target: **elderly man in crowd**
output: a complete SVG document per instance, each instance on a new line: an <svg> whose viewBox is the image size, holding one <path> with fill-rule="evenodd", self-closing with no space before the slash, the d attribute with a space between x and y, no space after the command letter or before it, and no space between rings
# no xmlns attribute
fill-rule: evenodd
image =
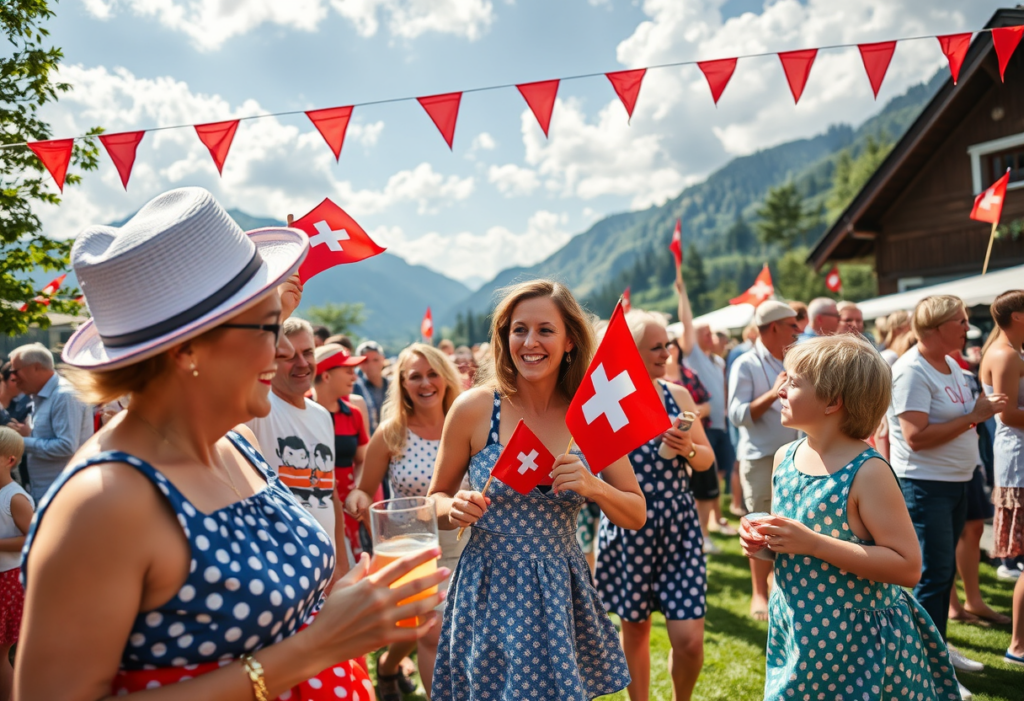
<svg viewBox="0 0 1024 701"><path fill-rule="evenodd" d="M829 298L822 297L812 300L808 306L808 325L798 339L802 341L819 336L829 336L834 334L838 331L839 317L836 302Z"/></svg>
<svg viewBox="0 0 1024 701"><path fill-rule="evenodd" d="M746 508L750 512L770 512L772 492L771 481L775 454L779 448L797 438L797 431L781 425L781 405L778 394L786 379L783 361L786 350L796 342L798 334L795 311L785 304L770 299L757 307L754 319L760 335L753 350L735 360L729 380L729 419L739 428L740 436L738 451L740 474ZM772 562L751 558L750 563L753 588L751 615L758 620L768 620L768 579L773 567Z"/></svg>
<svg viewBox="0 0 1024 701"><path fill-rule="evenodd" d="M78 399L70 383L55 372L53 354L39 342L19 347L12 352L10 362L10 377L20 391L31 398L33 406L31 425L13 419L9 425L24 438L31 495L37 504L77 450L93 433L93 419L90 407Z"/></svg>
<svg viewBox="0 0 1024 701"><path fill-rule="evenodd" d="M859 336L863 336L864 330L864 324L863 313L855 303L850 301L842 301L837 306L837 310L839 314L839 320L837 331L839 333L853 334Z"/></svg>

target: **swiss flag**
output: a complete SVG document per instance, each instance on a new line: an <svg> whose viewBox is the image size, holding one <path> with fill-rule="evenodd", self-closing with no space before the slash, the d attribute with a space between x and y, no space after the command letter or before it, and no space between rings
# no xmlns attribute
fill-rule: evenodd
<svg viewBox="0 0 1024 701"><path fill-rule="evenodd" d="M550 483L550 474L553 468L555 458L521 419L511 438L504 448L492 470L491 475L519 493L526 495L544 480Z"/></svg>
<svg viewBox="0 0 1024 701"><path fill-rule="evenodd" d="M303 284L314 276L334 266L357 262L384 252L386 249L377 245L355 221L343 210L329 199L325 198L319 205L306 215L292 222L291 227L303 230L310 238L310 251L299 270L300 279Z"/></svg>
<svg viewBox="0 0 1024 701"><path fill-rule="evenodd" d="M758 275L753 284L747 291L737 297L730 300L730 305L736 305L746 303L757 306L762 302L772 297L774 293L774 289L769 268L766 263L762 270Z"/></svg>
<svg viewBox="0 0 1024 701"><path fill-rule="evenodd" d="M683 257L681 235L681 219L677 219L676 225L673 234L669 247L675 258L677 268L681 266Z"/></svg>
<svg viewBox="0 0 1024 701"><path fill-rule="evenodd" d="M33 301L46 306L50 305L51 298L60 288L67 275L66 273L61 275L46 286L41 290L39 295L34 298ZM19 307L19 311L24 312L28 311L28 302Z"/></svg>
<svg viewBox="0 0 1024 701"><path fill-rule="evenodd" d="M840 293L842 289L842 283L838 267L834 265L827 275L826 278L825 283L828 290L834 293Z"/></svg>
<svg viewBox="0 0 1024 701"><path fill-rule="evenodd" d="M432 319L432 315L430 307L428 306L421 324L421 336L429 340L433 338L433 333L434 329Z"/></svg>
<svg viewBox="0 0 1024 701"><path fill-rule="evenodd" d="M1006 192L1010 174L1009 168L1005 175L976 197L970 218L976 220L994 224L998 224L1006 197Z"/></svg>
<svg viewBox="0 0 1024 701"><path fill-rule="evenodd" d="M628 285L621 296L621 302L624 313L629 313L631 310L631 298L630 300L631 289Z"/></svg>
<svg viewBox="0 0 1024 701"><path fill-rule="evenodd" d="M660 397L652 382L624 318L621 304L616 306L602 341L567 412L566 423L574 440L586 457L592 472L596 474L620 458L669 429L671 422Z"/></svg>

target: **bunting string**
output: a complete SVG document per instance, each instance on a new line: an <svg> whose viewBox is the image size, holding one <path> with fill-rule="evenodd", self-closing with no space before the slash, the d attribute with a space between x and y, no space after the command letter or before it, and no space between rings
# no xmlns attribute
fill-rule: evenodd
<svg viewBox="0 0 1024 701"><path fill-rule="evenodd" d="M999 64L1000 76L1004 81L1006 66L1024 35L1024 26L990 28L945 35L920 35L879 42L835 44L793 51L752 53L717 59L678 61L619 71L586 73L527 83L510 83L470 88L455 92L419 97L406 96L359 102L341 107L259 113L214 123L166 125L117 134L105 134L99 138L111 157L126 190L138 144L146 132L193 128L207 149L221 174L239 122L305 114L321 134L337 160L340 154L353 109L415 100L419 102L444 139L447 146L452 150L461 98L465 94L515 88L520 92L547 138L556 97L561 82L606 76L631 119L639 97L641 85L648 71L696 65L704 75L716 106L732 77L738 60L778 56L795 103L799 103L818 53L822 51L858 48L873 93L876 99L898 42L937 40L947 60L954 85L974 35L991 33ZM71 156L72 142L92 137L82 135L58 140L0 144L0 148L27 147L35 153L61 189Z"/></svg>

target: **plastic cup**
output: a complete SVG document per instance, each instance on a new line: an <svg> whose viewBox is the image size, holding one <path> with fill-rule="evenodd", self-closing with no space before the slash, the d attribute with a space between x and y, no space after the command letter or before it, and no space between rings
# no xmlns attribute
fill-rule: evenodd
<svg viewBox="0 0 1024 701"><path fill-rule="evenodd" d="M374 551L370 570L376 572L398 559L438 547L438 537L436 512L433 500L425 497L411 497L383 501L372 504L369 509ZM437 559L422 564L392 584L390 588L396 588L410 581L434 573L437 568ZM436 593L438 589L436 585L398 603L402 605L423 599ZM398 627L415 627L419 624L418 617L398 621Z"/></svg>
<svg viewBox="0 0 1024 701"><path fill-rule="evenodd" d="M689 431L694 421L699 418L696 413L688 411L684 411L681 415L677 416L673 423L673 427L683 431ZM658 452L659 456L666 460L671 459L678 454L663 442L659 446Z"/></svg>
<svg viewBox="0 0 1024 701"><path fill-rule="evenodd" d="M764 541L765 537L757 527L760 524L771 518L772 514L765 512L755 512L747 514L744 518L753 526L752 535L756 535L758 540Z"/></svg>

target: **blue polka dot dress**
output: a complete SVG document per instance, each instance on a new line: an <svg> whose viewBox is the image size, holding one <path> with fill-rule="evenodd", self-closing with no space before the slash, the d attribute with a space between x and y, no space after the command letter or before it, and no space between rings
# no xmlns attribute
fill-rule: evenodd
<svg viewBox="0 0 1024 701"><path fill-rule="evenodd" d="M439 641L432 691L432 701L515 701L526 699L581 701L622 690L631 679L615 630L590 580L589 567L575 539L576 518L585 498L573 492L546 493L536 489L525 497L495 479L488 491L492 504L475 526L453 577ZM498 436L501 400L496 395L487 446L470 460L469 475L474 490L482 489L502 449Z"/></svg>
<svg viewBox="0 0 1024 701"><path fill-rule="evenodd" d="M877 701L889 698L911 701L957 700L961 698L946 647L929 616L912 595L896 585L876 582L853 575L819 559L803 555L779 554L775 562L775 584L770 595L765 700ZM865 544L850 529L847 517L848 494L856 473L868 459L881 456L869 448L842 469L830 475L807 475L794 468L793 456L800 442L793 443L773 475L773 512L801 522L815 531L845 541Z"/></svg>
<svg viewBox="0 0 1024 701"><path fill-rule="evenodd" d="M607 610L630 622L646 621L654 610L662 612L667 620L691 620L704 618L706 610L706 564L703 552L703 542L695 500L689 486L685 458L677 457L667 460L658 455L661 440L653 439L632 452L629 456L647 504L647 522L640 531L627 530L614 525L602 514L600 525L596 580ZM674 416L682 413L666 385L662 384L668 414Z"/></svg>
<svg viewBox="0 0 1024 701"><path fill-rule="evenodd" d="M335 553L328 535L272 473L257 451L240 435L230 432L227 436L268 481L267 487L250 497L209 514L200 513L172 483L151 465L123 452L106 451L65 470L41 502L26 540L24 558L30 557L33 537L54 495L77 472L99 463L125 463L135 468L157 487L172 508L193 551L188 578L169 602L155 609L137 614L121 658L121 670L136 670L193 665L234 659L280 641L296 632L318 605L335 569Z"/></svg>

